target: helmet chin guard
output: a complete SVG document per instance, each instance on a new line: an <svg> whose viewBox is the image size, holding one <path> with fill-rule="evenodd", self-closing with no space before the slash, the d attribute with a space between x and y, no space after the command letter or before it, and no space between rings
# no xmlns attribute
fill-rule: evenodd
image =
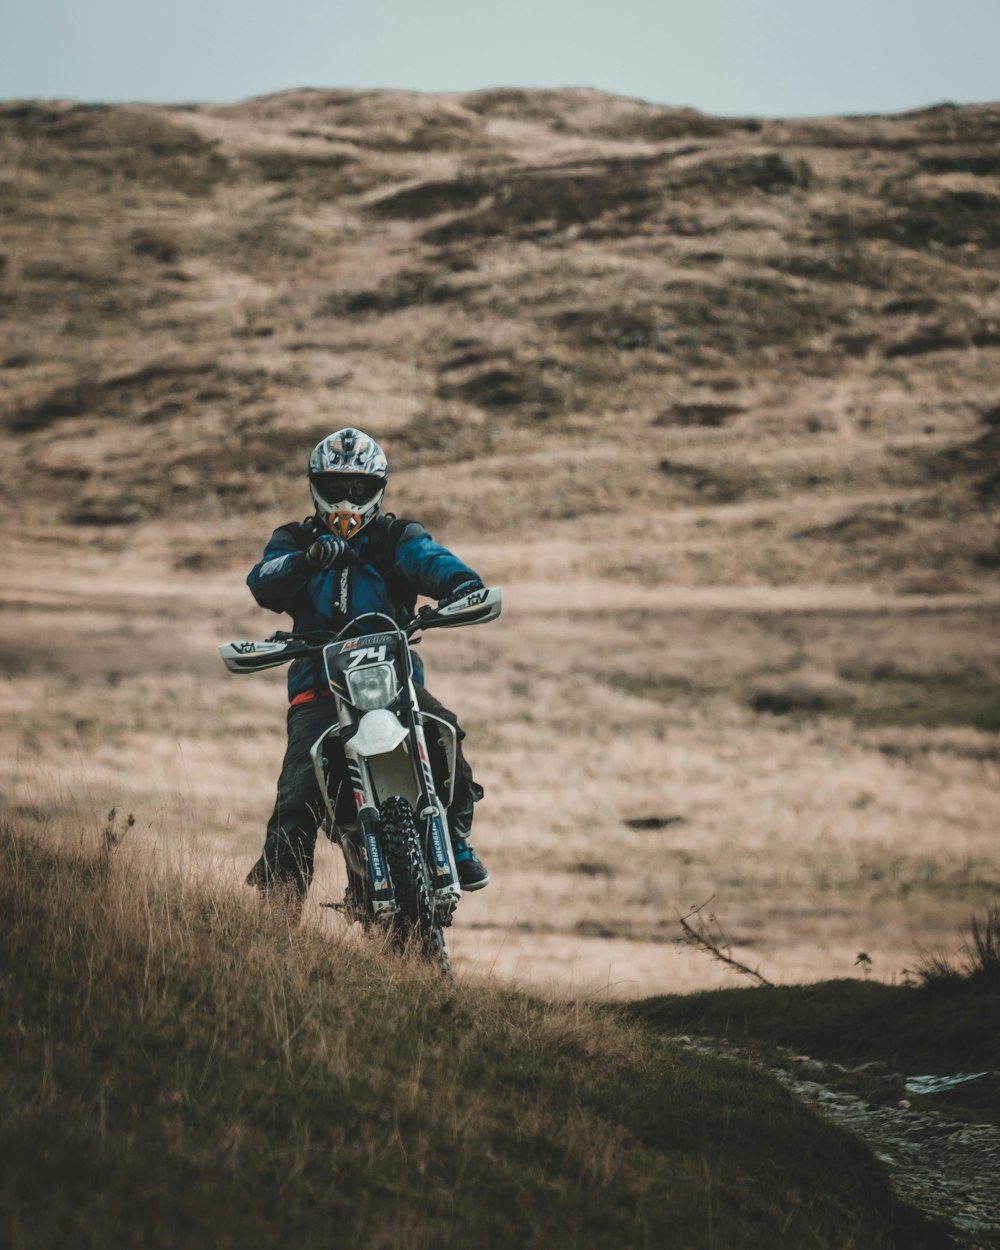
<svg viewBox="0 0 1000 1250"><path fill-rule="evenodd" d="M328 514L322 517L331 533L343 539L350 539L360 532L371 517L366 518L356 511L340 510Z"/></svg>
<svg viewBox="0 0 1000 1250"><path fill-rule="evenodd" d="M352 427L347 427L332 434L317 444L310 457L308 467L311 494L317 515L336 536L348 540L360 533L378 513L388 478L388 464L380 445L365 433Z"/></svg>

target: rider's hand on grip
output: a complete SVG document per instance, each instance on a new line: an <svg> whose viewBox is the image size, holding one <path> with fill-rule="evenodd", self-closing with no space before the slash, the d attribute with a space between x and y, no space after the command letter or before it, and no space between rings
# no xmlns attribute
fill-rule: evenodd
<svg viewBox="0 0 1000 1250"><path fill-rule="evenodd" d="M332 535L324 535L316 539L308 549L306 553L307 561L312 568L319 570L327 570L344 567L350 560L351 556L349 545L345 539Z"/></svg>
<svg viewBox="0 0 1000 1250"><path fill-rule="evenodd" d="M483 583L477 578L472 578L463 582L439 600L438 605L439 608L447 606L468 594L474 591L484 589Z"/></svg>

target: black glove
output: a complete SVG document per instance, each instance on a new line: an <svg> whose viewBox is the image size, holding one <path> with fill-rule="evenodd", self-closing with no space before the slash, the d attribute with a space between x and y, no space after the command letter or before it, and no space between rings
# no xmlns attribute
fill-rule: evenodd
<svg viewBox="0 0 1000 1250"><path fill-rule="evenodd" d="M329 570L335 568L341 568L350 562L352 555L348 542L340 537L327 534L316 539L308 549L306 553L306 562L315 570Z"/></svg>
<svg viewBox="0 0 1000 1250"><path fill-rule="evenodd" d="M484 589L484 585L480 579L475 577L466 580L461 583L445 596L438 601L438 608L450 605L471 592Z"/></svg>

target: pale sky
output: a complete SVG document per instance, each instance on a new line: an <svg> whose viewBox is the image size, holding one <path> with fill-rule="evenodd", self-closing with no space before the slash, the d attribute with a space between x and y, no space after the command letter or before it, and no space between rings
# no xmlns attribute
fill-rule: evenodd
<svg viewBox="0 0 1000 1250"><path fill-rule="evenodd" d="M717 114L781 116L898 111L943 102L1000 101L1000 0L486 0L88 0L0 0L0 98L70 98L88 101L229 102L294 87L347 88L393 87L445 93L503 86L542 87L585 86L665 104L693 106Z"/></svg>

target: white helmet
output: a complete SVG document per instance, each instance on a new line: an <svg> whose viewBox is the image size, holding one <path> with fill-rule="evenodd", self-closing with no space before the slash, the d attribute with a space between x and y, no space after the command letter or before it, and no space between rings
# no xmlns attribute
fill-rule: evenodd
<svg viewBox="0 0 1000 1250"><path fill-rule="evenodd" d="M331 434L315 447L309 459L308 473L312 498L318 515L336 536L346 539L353 538L377 515L388 477L388 464L381 447L370 437L358 429L347 427Z"/></svg>

